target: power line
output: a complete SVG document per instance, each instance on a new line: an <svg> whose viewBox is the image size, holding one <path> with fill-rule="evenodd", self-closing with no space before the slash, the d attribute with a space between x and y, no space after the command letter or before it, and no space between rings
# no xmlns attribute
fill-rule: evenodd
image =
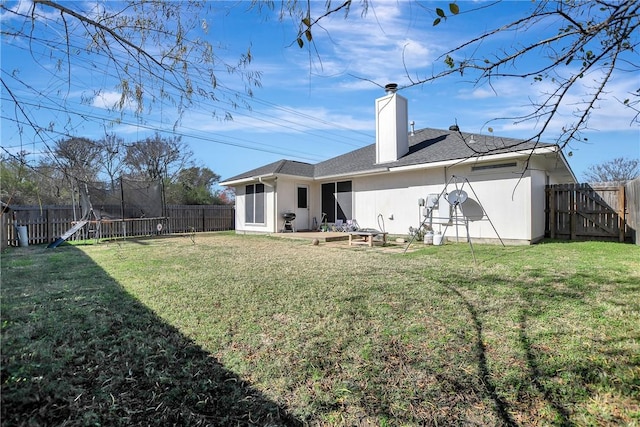
<svg viewBox="0 0 640 427"><path fill-rule="evenodd" d="M113 118L105 117L98 117L94 114L74 110L70 105L70 101L59 102L50 97L42 96L38 103L35 102L21 101L27 106L37 109L41 108L51 112L55 112L75 115L81 118L82 120L97 119L104 121L113 121ZM272 125L276 127L292 130L314 136L323 138L323 141L329 142L346 143L334 138L328 138L326 133L320 135L312 131L304 130L304 126L296 122L280 119L293 125L303 127L303 129L298 129L292 126L283 126L281 122L272 121L261 118L254 115L239 112L240 115ZM144 128L150 128L149 124L143 126L139 121L138 123L128 122L121 119L117 119L118 122ZM172 133L179 133L188 136L195 137L193 134L179 131L174 129ZM210 140L214 142L221 142L213 138L204 138L200 137L195 139L206 140ZM53 104L53 106L43 104L41 100L47 100ZM242 140L243 139L231 136L224 137L228 139ZM182 125L184 129L195 131L196 129ZM290 150L283 154L290 154L298 150ZM309 160L309 153L307 150L304 157ZM79 127L82 123L76 123L74 127ZM158 127L162 128L166 126L160 123ZM243 140L247 142L257 144L253 141ZM246 147L240 144L235 145L239 147ZM252 128L259 131L263 128ZM40 91L35 93L43 95ZM268 116L266 113L259 113ZM278 153L282 154L281 152L273 151ZM347 144L358 146L354 144Z"/></svg>
<svg viewBox="0 0 640 427"><path fill-rule="evenodd" d="M286 126L282 126L282 122L288 123L300 128L308 128L313 129L307 124L310 122L320 123L331 128L343 129L353 133L370 138L370 136L363 132L359 132L342 125L324 120L318 118L256 97L251 97L240 92L221 85L218 89L233 96L242 98L248 103L254 102L274 108L305 120L303 123L296 122L262 112L257 112L240 104L233 105L230 101L226 102L227 106L227 110L233 110L233 115L237 114L252 118L279 127L308 133L310 132ZM261 119L250 114L244 114L233 108L238 106L252 112L268 117L275 118L278 122L271 121L266 119ZM337 140L334 135L332 141L360 148L363 144L354 143L352 138L346 138L341 135L336 137L347 139L345 141ZM219 108L214 104L199 100L197 104L208 106L214 109ZM84 66L80 65L79 67L85 70L94 71L94 67ZM170 107L161 101L161 108ZM103 74L115 79L117 76L104 73ZM87 60L76 58L76 61L81 63ZM326 132L320 137L327 138ZM319 136L311 131L310 135ZM72 86L75 82L67 82ZM40 95L44 95L41 91L37 91ZM226 103L223 101L217 101L220 103ZM61 53L66 54L63 50ZM82 48L76 47L78 50ZM200 80L201 84L204 81Z"/></svg>
<svg viewBox="0 0 640 427"><path fill-rule="evenodd" d="M294 150L281 151L271 148L271 146L235 137L228 137L240 141L244 141L247 143L235 142L207 137L175 131L169 132L178 136L224 145L237 147L265 153L284 155L290 154L293 152L303 153L292 157L313 161L318 161L317 157L310 157L304 153ZM139 123L121 121L120 123L154 131L159 131L156 127ZM50 129L46 132L55 134L62 137L71 138L76 136L69 133ZM17 119L0 115L0 119L10 121L22 125L30 125L30 122L24 121L20 121ZM102 118L95 116L83 114L87 117L93 118L97 120L103 120L108 121L109 119ZM253 147L245 143L254 144L260 146L264 146L268 148ZM18 146L5 146L3 148L15 148ZM69 111L68 114L77 114Z"/></svg>

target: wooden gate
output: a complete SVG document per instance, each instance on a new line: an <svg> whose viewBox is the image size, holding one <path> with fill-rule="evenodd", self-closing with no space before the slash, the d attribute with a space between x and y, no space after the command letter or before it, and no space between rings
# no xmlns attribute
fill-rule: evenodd
<svg viewBox="0 0 640 427"><path fill-rule="evenodd" d="M623 242L631 237L626 226L626 209L625 186L592 186L588 184L560 184L546 187L547 209L547 236L551 238L578 240L611 240Z"/></svg>

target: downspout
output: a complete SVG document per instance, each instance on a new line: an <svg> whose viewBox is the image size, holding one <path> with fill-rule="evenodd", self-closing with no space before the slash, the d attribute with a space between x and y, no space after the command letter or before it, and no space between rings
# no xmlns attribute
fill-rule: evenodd
<svg viewBox="0 0 640 427"><path fill-rule="evenodd" d="M259 175L258 180L260 183L272 188L275 188L275 185L269 183L265 181L263 181L263 177ZM275 183L275 180L274 181Z"/></svg>
<svg viewBox="0 0 640 427"><path fill-rule="evenodd" d="M449 178L447 178L447 166L444 166L444 178L443 185L444 185L443 189L441 193L441 196L445 194L449 180ZM442 236L443 241L446 241L445 235L447 230L448 225L446 228L445 226L444 232ZM439 232L442 231L442 225L439 225ZM440 199L438 199L438 203L440 203ZM435 229L434 231L434 238L435 236Z"/></svg>

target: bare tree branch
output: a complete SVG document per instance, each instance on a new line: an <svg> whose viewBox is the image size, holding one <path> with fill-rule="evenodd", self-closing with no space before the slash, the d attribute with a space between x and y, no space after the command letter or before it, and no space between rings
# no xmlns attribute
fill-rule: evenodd
<svg viewBox="0 0 640 427"><path fill-rule="evenodd" d="M609 4L602 2L598 4L585 1L579 1L570 3L542 1L532 14L485 33L444 53L439 59L448 64L448 69L419 79L413 78L407 70L410 86L421 85L447 76L455 72L462 74L476 73L475 84L487 81L490 85L494 78L532 78L536 81L550 80L557 87L540 102L532 102L533 110L524 116L505 118L520 122L530 120L542 121L539 129L528 141L540 140L551 124L558 116L560 108L566 106L565 99L587 73L604 72L593 92L585 95L584 104L578 109L575 123L566 126L558 139L559 146L563 147L572 141L580 140L579 133L586 128L591 113L606 90L607 85L618 68L621 54L635 52L638 44L640 2L626 1ZM513 51L495 55L494 59L475 57L456 59L452 58L464 52L466 48L477 45L501 32L516 29L520 30L559 17L567 23L567 27L560 27L558 33L524 45ZM510 66L543 48L552 54L548 55L549 62L537 61L541 66L530 70L516 71L503 71L503 67ZM580 64L577 72L565 77L555 71L567 68L572 63ZM630 72L639 72L640 66L623 59L631 68ZM638 110L634 109L635 113L631 122L638 122ZM633 107L637 104L626 101L625 105ZM560 49L554 50L556 44Z"/></svg>

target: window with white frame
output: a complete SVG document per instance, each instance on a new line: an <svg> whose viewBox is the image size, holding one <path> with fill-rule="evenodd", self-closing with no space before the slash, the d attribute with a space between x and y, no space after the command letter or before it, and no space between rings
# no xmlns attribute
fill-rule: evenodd
<svg viewBox="0 0 640 427"><path fill-rule="evenodd" d="M261 224L265 224L265 188L264 184L250 184L245 187L245 223L252 224L250 223Z"/></svg>

